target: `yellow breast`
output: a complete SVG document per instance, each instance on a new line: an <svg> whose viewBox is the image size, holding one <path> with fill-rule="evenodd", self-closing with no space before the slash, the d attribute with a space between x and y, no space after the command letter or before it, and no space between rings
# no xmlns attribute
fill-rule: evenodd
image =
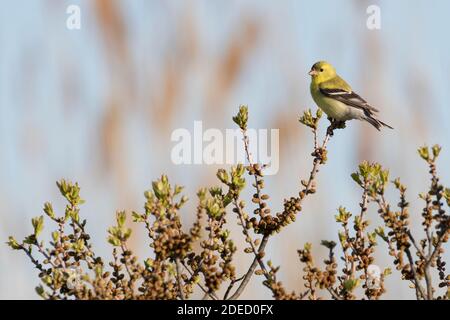
<svg viewBox="0 0 450 320"><path fill-rule="evenodd" d="M330 117L339 121L343 120L347 120L348 115L349 111L349 107L345 104L334 99L329 98L324 96L319 90L318 86L311 83L311 94L316 104Z"/></svg>

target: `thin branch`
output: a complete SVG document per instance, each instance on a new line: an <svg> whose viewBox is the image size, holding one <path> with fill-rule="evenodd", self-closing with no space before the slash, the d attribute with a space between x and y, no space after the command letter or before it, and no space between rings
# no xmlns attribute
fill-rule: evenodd
<svg viewBox="0 0 450 320"><path fill-rule="evenodd" d="M304 292L299 294L299 300L302 300L310 293L311 289L308 289Z"/></svg>
<svg viewBox="0 0 450 320"><path fill-rule="evenodd" d="M427 261L427 265L431 264L431 263L437 256L439 254L440 248L442 244L446 234L446 232L444 232L438 236L438 240L435 246L435 248L431 255L430 256ZM447 231L448 233L449 229L447 226Z"/></svg>
<svg viewBox="0 0 450 320"><path fill-rule="evenodd" d="M417 274L411 252L410 251L408 247L407 249L406 247L405 252L407 255L409 262L412 274L413 274L414 284L416 288L419 292L420 296L424 299L426 299L426 297L424 289L420 283L420 281Z"/></svg>
<svg viewBox="0 0 450 320"><path fill-rule="evenodd" d="M126 271L129 276L128 286L129 286L131 290L134 290L134 286L133 273L131 269L130 268L130 263L128 257L125 253L129 251L127 247L125 242L122 242L120 247L121 247L125 267Z"/></svg>
<svg viewBox="0 0 450 320"><path fill-rule="evenodd" d="M320 148L317 148L317 140L315 140L315 147L314 154L313 167L310 173L308 181L302 192L305 195L299 199L301 205L306 195L310 193L318 171L318 168L321 163L321 158L320 151L324 150L330 138L333 134L334 129L336 129L338 124L333 120L327 129L326 135L324 139ZM234 294L230 298L230 300L234 300L239 298L245 288L250 280L259 262L264 272L263 264L259 256L264 250L267 244L270 235L264 235L262 239L256 255L242 282ZM318 129L314 129L315 135ZM270 277L266 280L270 281ZM245 228L245 225L242 227Z"/></svg>
<svg viewBox="0 0 450 320"><path fill-rule="evenodd" d="M424 268L424 274L427 290L427 299L429 300L433 300L433 293L432 280L429 266L426 265Z"/></svg>
<svg viewBox="0 0 450 320"><path fill-rule="evenodd" d="M425 257L425 255L423 251L417 244L410 230L407 230L407 234L411 242L414 246L417 251L421 257Z"/></svg>
<svg viewBox="0 0 450 320"><path fill-rule="evenodd" d="M176 270L177 276L176 275L180 298L181 300L185 300L185 297L182 284L181 274L181 270L180 259L178 258L175 259Z"/></svg>
<svg viewBox="0 0 450 320"><path fill-rule="evenodd" d="M260 260L258 256L255 256L255 257L250 267L245 275L243 280L240 284L240 285L236 291L229 299L230 300L234 300L238 299L249 282ZM264 250L267 244L269 237L269 235L264 235L261 241L260 245L258 249L258 255L265 251Z"/></svg>
<svg viewBox="0 0 450 320"><path fill-rule="evenodd" d="M343 300L336 291L335 289L328 287L327 290L332 296L335 300Z"/></svg>
<svg viewBox="0 0 450 320"><path fill-rule="evenodd" d="M406 247L405 252L408 258L411 270L413 277L412 281L415 287L417 297L420 298L421 296L424 300L426 296L423 287L421 286L419 278L416 272L414 261L411 252L408 247L407 249ZM388 205L384 195L381 195L380 198L375 199L379 207L384 213L388 213L389 211ZM391 244L388 241L389 245Z"/></svg>
<svg viewBox="0 0 450 320"><path fill-rule="evenodd" d="M250 267L245 275L244 274L243 280L240 285L236 291L229 299L234 300L240 296L250 280L255 270L257 265L259 264L264 273L266 279L270 281L271 278L261 258L261 254L264 250L268 240L269 235L264 235L261 241L261 244L257 250L255 246L253 240L250 236L248 231L246 227L244 216L242 210L237 202L235 198L234 204L238 212L238 217L239 217L244 234L250 245L253 253L255 257ZM245 151L247 160L250 166L254 166L253 165L249 148L249 139L246 130L242 130ZM259 176L255 172L254 177L255 182L254 186L256 190L256 194L259 200L261 197L261 193ZM264 209L265 209L260 200L257 206L261 215ZM232 282L225 295L225 299L226 299L234 283Z"/></svg>
<svg viewBox="0 0 450 320"><path fill-rule="evenodd" d="M54 269L58 268L52 260L50 256L46 253L44 248L42 247L41 242L40 244L36 238L36 243L34 244L38 249L38 250L45 258L51 265Z"/></svg>
<svg viewBox="0 0 450 320"><path fill-rule="evenodd" d="M214 300L219 300L219 298L215 293L210 291L210 290L206 288L199 282L198 281L197 285L201 290L211 298ZM179 261L188 272L191 276L191 278L194 274L194 273L183 261Z"/></svg>
<svg viewBox="0 0 450 320"><path fill-rule="evenodd" d="M226 291L223 299L226 300L227 300L230 293L235 284L240 281L244 279L245 275L241 277L236 279L231 280L230 285L228 287Z"/></svg>

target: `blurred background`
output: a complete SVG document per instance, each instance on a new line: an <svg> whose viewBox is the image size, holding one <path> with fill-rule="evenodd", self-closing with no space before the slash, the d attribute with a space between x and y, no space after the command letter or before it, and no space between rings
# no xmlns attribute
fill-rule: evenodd
<svg viewBox="0 0 450 320"><path fill-rule="evenodd" d="M282 266L279 276L288 289L298 291L302 285L302 274L296 251L306 242L312 242L316 261L322 261L327 251L319 245L321 239L337 240L336 209L341 205L357 213L360 191L350 176L361 160L377 161L390 170L392 177L402 176L413 210L411 216L416 232L420 232L420 201L416 195L429 185L426 164L417 157L416 149L421 145L439 143L444 147L438 168L444 183L450 185L450 110L450 43L445 40L450 29L450 1L353 1L247 0L243 1L57 0L0 0L0 241L4 244L9 234L21 238L32 232L30 218L41 214L44 201L51 201L60 215L65 208L54 182L62 177L80 183L82 197L87 201L81 211L98 254L110 259L111 247L104 241L117 209L141 210L144 203L143 193L161 173L167 173L172 182L184 185L191 201L181 215L187 229L194 220L195 192L199 187L218 184L215 175L218 166L196 165L173 165L170 156L172 130L185 128L192 132L194 120L203 120L203 128L234 128L231 118L241 104L249 104L251 128L280 129L280 168L278 174L265 179L273 212L282 210L282 199L298 193L300 180L310 172L311 133L296 120L306 108L316 108L309 94L309 69L318 59L331 62L356 91L381 110L380 117L396 129L377 132L370 124L354 121L336 134L329 145L328 163L319 173L317 194L309 198L297 220L270 242L266 254L275 264ZM2 243L0 247L0 299L36 299L37 272L24 254L13 252ZM407 282L400 282L398 271L387 279L387 298L407 299L415 297ZM145 234L138 226L132 238L132 246L142 259L150 254ZM72 3L81 7L81 30L66 29L67 7ZM271 298L256 275L242 298L258 299ZM374 4L381 8L381 30L370 30L366 27L367 7ZM379 245L375 263L383 268L393 263L383 245ZM239 275L247 269L252 257L240 251L236 260ZM229 218L230 226L242 250L242 235ZM372 206L369 215L373 227L381 224ZM396 193L391 188L388 198L396 203Z"/></svg>

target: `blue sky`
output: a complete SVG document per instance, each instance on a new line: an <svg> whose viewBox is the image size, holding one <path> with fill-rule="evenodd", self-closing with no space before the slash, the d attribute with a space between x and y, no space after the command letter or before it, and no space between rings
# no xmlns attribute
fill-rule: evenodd
<svg viewBox="0 0 450 320"><path fill-rule="evenodd" d="M101 174L102 162L99 126L106 111L109 96L117 90L113 82L123 83L114 66L90 1L1 0L0 23L0 147L0 237L5 240L8 233L27 234L29 218L39 214L44 201L59 199L53 182L63 176L79 181L89 200L85 211L95 212L98 223L91 228L99 234L98 245L103 251L109 248L102 243L107 225L111 223L114 210L126 205L140 206L142 191L163 171L168 171L192 192L203 183L202 168L180 168L170 165L170 135L145 122L144 109L153 107L148 92L161 85L154 76L164 68L163 59L174 54L173 40L180 36L179 21L188 11L198 34L200 61L189 66L183 77L183 93L176 103L178 115L170 123L167 133L179 127L192 128L193 121L204 119L207 125L220 125L221 129L232 127L229 120L222 121L204 116L205 93L203 89L214 76L211 67L239 32L235 28L244 17L258 22L260 32L257 43L245 60L232 88L224 101L226 119L230 118L240 103L250 105L252 123L257 127L274 127L274 120L282 113L292 114L293 122L303 109L314 107L309 91L309 80L306 73L316 60L329 60L358 93L377 104L382 118L396 129L377 135L360 123L352 123L334 139L330 149L331 163L323 171L324 192L330 196L327 202L313 207L325 213L318 218L305 217L305 228L314 228L328 220L340 203L357 209L358 191L350 182L335 187L325 177L332 174L337 181L346 181L361 159L361 151L367 142L373 161L380 161L411 186L411 197L419 192L427 171L415 154L416 147L425 144L441 143L444 148L439 167L444 181L450 182L450 151L449 102L450 46L447 33L450 28L450 2L446 1L249 1L118 1L126 28L126 39L131 62L127 65L134 81L133 96L126 112L121 113L122 130L119 136L123 141L121 152L129 155L126 159L129 190L138 198L121 200L121 183L109 168ZM17 268L22 282L0 281L0 297L35 297L28 282L36 279L22 259L1 247L0 270L3 274ZM65 28L66 6L79 3L82 11L82 30L70 31ZM308 154L310 146L306 131L302 130L298 145L288 145L292 153L285 161L285 166L298 164L295 157ZM366 9L371 3L381 7L381 29L373 31L366 29ZM308 161L301 160L295 174L307 172ZM321 230L321 236L335 236L335 230L330 226ZM278 179L269 190L284 196L288 193L277 187ZM286 184L286 190L295 190L297 179ZM279 179L290 177L286 168ZM289 102L293 96L297 104L293 108ZM309 231L300 228L306 239ZM213 176L215 171L208 168L208 175Z"/></svg>

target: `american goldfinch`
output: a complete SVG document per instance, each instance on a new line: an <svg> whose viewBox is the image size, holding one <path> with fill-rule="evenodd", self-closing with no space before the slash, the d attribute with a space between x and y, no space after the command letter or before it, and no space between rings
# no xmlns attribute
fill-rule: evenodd
<svg viewBox="0 0 450 320"><path fill-rule="evenodd" d="M351 88L340 76L336 74L335 68L330 64L324 61L319 61L313 65L309 73L311 80L310 90L314 101L329 117L337 121L342 122L353 119L364 120L368 122L378 130L383 126L393 129L391 126L377 119L375 113L379 111L369 104L351 89Z"/></svg>

